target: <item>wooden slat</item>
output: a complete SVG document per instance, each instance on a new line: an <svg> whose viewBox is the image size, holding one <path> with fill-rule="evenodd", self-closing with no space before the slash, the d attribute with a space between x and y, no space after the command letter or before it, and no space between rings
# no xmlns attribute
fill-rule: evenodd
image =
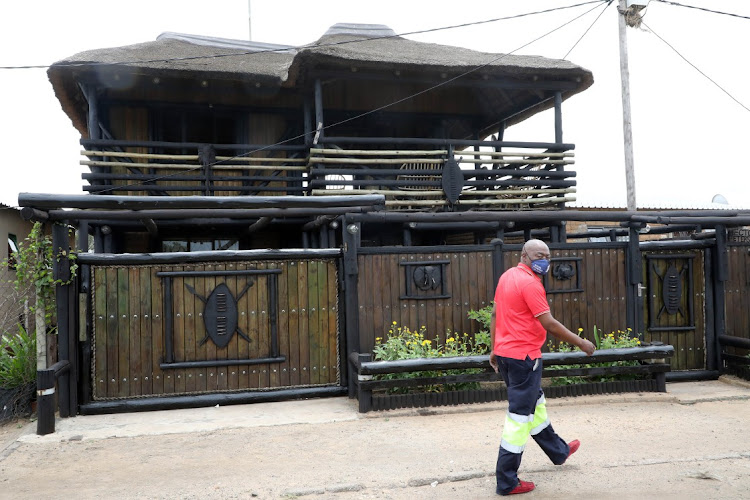
<svg viewBox="0 0 750 500"><path fill-rule="evenodd" d="M290 386L290 362L292 359L290 339L291 335L290 328L290 324L288 276L290 266L288 262L280 262L278 266L282 272L278 278L278 320L279 348L280 354L286 356L286 361L278 366L279 372L279 386L284 387Z"/></svg>
<svg viewBox="0 0 750 500"><path fill-rule="evenodd" d="M464 155L483 156L498 157L502 158L519 156L533 158L549 158L572 157L576 154L573 152L538 152L538 153L526 151L504 151L496 152L479 150L481 151L470 150L461 150L454 153L457 156Z"/></svg>
<svg viewBox="0 0 750 500"><path fill-rule="evenodd" d="M92 273L94 280L95 292L94 301L94 322L95 328L94 357L94 374L95 380L91 383L94 390L94 399L107 396L108 380L108 375L107 371L109 367L108 360L108 314L107 310L108 302L106 270L104 268L92 267Z"/></svg>
<svg viewBox="0 0 750 500"><path fill-rule="evenodd" d="M160 170L185 170L203 173L203 166L196 164L176 164L154 163L121 162L117 161L92 161L82 160L78 163L83 166L96 167L117 167L140 168L146 168ZM255 170L294 171L306 171L309 167L302 165L289 165L285 166L275 165L251 165L249 166L241 165L216 164L211 166L211 171Z"/></svg>
<svg viewBox="0 0 750 500"><path fill-rule="evenodd" d="M310 155L348 155L371 156L406 156L443 155L447 154L448 150L354 150L311 148L310 151Z"/></svg>
<svg viewBox="0 0 750 500"><path fill-rule="evenodd" d="M299 317L298 328L300 343L299 347L300 365L298 370L300 373L300 384L307 385L311 384L310 369L310 343L309 336L308 297L308 269L305 262L299 262L297 289L299 308L298 307Z"/></svg>
<svg viewBox="0 0 750 500"><path fill-rule="evenodd" d="M150 377L152 394L163 394L164 381L163 378L163 372L160 367L160 363L163 359L164 353L164 343L163 345L164 331L163 302L163 281L155 275L161 269L158 265L152 268L151 277L151 306L152 310L151 319L151 346L152 372Z"/></svg>
<svg viewBox="0 0 750 500"><path fill-rule="evenodd" d="M181 279L183 291L184 331L184 351L183 360L197 360L196 348L199 341L196 337L200 335L202 339L204 329L202 319L198 314L203 310L203 303L191 292L187 288L188 285L195 289L195 278L187 276ZM193 369L185 370L184 390L187 392L196 392L198 387L198 375L197 370ZM194 270L194 266L185 266L186 271Z"/></svg>
<svg viewBox="0 0 750 500"><path fill-rule="evenodd" d="M310 158L309 164L357 164L374 165L383 164L390 165L394 164L415 163L437 165L442 165L445 161L441 159L418 158L400 159L395 159L381 158L377 159L353 158L327 158L322 157L318 158Z"/></svg>
<svg viewBox="0 0 750 500"><path fill-rule="evenodd" d="M129 396L130 376L129 368L130 354L129 329L129 309L128 280L129 276L127 268L117 268L116 272L117 294L117 311L116 315L117 321L117 354L118 359L117 380L117 388L116 395L119 397L125 397Z"/></svg>
<svg viewBox="0 0 750 500"><path fill-rule="evenodd" d="M308 273L308 316L309 344L310 354L309 363L310 379L312 384L320 384L320 369L322 362L320 355L322 338L321 332L320 317L319 290L318 286L319 270L316 261L308 261L307 265Z"/></svg>
<svg viewBox="0 0 750 500"><path fill-rule="evenodd" d="M141 390L140 394L145 395L152 394L151 378L153 370L153 362L151 354L152 333L151 326L151 317L152 313L151 304L151 271L149 267L141 267L137 268L139 284L138 294L139 306L139 329L141 333L140 340L140 357L142 365L142 370L139 376L141 382L140 386Z"/></svg>
<svg viewBox="0 0 750 500"><path fill-rule="evenodd" d="M269 387L280 387L281 374L280 372L280 364L271 364L269 367ZM276 279L276 295L277 307L275 312L277 324L276 327L278 336L280 333L280 327L279 329L280 318L278 305L279 301L279 293L280 289L278 276L273 277L269 276L267 280ZM270 318L272 313L270 301L271 297L269 296L268 307L266 308L269 327L269 356L270 354L271 346L270 327L271 329ZM277 262L268 262L268 269L278 269L279 267ZM278 346L281 347L281 339L277 338Z"/></svg>
<svg viewBox="0 0 750 500"><path fill-rule="evenodd" d="M286 281L287 285L288 301L288 325L289 347L288 354L289 360L288 364L290 385L299 385L301 379L300 375L301 366L299 321L300 309L298 294L298 273L300 265L297 261L291 261L287 267L287 277Z"/></svg>
<svg viewBox="0 0 750 500"><path fill-rule="evenodd" d="M339 378L338 334L339 336L338 319L339 306L338 301L338 283L335 262L329 261L326 266L328 279L327 287L328 321L328 361L328 371L327 382L332 383L338 382Z"/></svg>
<svg viewBox="0 0 750 500"><path fill-rule="evenodd" d="M196 162L200 159L198 155L186 155L164 154L145 153L129 152L101 151L82 150L80 154L84 156L109 157L132 158L160 159L190 161ZM246 162L250 163L255 162L282 163L306 163L308 158L274 158L262 157L240 156L216 156L216 161L229 161Z"/></svg>
<svg viewBox="0 0 750 500"><path fill-rule="evenodd" d="M545 160L541 159L537 160L531 159L519 159L515 160L507 159L501 159L497 160L493 159L475 159L477 158L470 159L457 157L456 160L458 163L485 164L492 164L494 165L499 164L522 165L571 165L575 163L575 160ZM532 175L535 173L543 174L544 171L530 170L528 175ZM498 170L497 173L502 175L502 170Z"/></svg>
<svg viewBox="0 0 750 500"><path fill-rule="evenodd" d="M237 277L238 286L237 295L241 292L247 284L253 283L242 297L234 297L237 299L238 319L238 327L255 343L249 327L249 298L250 290L258 285L253 277L249 276ZM236 374L233 384L236 385L235 389L248 388L249 379L249 375L248 371L249 365L241 365L233 368ZM237 359L248 359L250 355L250 343L243 339L237 334ZM247 270L248 266L247 263L241 262L236 264L236 270L240 271Z"/></svg>
<svg viewBox="0 0 750 500"><path fill-rule="evenodd" d="M129 392L128 396L140 396L142 393L141 385L142 381L143 364L141 358L140 340L141 334L139 327L141 314L139 294L140 290L139 275L137 267L130 267L128 271L129 314L128 317L129 326L128 330L130 346L128 367L129 373L128 377L130 381Z"/></svg>
<svg viewBox="0 0 750 500"><path fill-rule="evenodd" d="M265 279L259 275L253 277L254 285L247 291L249 316L248 323L248 335L252 341L248 346L249 355L252 360L266 355L261 351L261 324L262 318L260 297L261 289L266 286ZM247 368L248 382L248 387L252 388L256 388L260 387L260 372L257 365L249 365ZM251 268L257 269L257 265L252 263Z"/></svg>

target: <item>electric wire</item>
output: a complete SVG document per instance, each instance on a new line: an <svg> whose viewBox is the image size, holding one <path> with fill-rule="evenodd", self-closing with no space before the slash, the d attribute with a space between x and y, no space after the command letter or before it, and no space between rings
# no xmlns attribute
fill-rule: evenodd
<svg viewBox="0 0 750 500"><path fill-rule="evenodd" d="M515 19L564 10L596 3L604 3L612 0L589 0L589 1L576 4L509 16L502 17L435 28L405 32L398 34L378 36L365 39L348 40L336 42L269 49L245 51L228 54L216 54L208 56L192 56L146 60L88 63L90 62L62 63L53 64L56 67L72 67L85 66L89 67L103 65L110 66L164 62L172 62L240 56L287 51L291 49L298 50L342 45L414 35L474 26ZM0 70L31 69L47 69L53 65L25 65L23 66L0 66Z"/></svg>
<svg viewBox="0 0 750 500"><path fill-rule="evenodd" d="M750 108L746 106L718 83L710 77L704 72L691 62L674 47L645 23L643 21L642 24L646 28L671 49L681 58L687 63L718 88L743 108L750 112Z"/></svg>
<svg viewBox="0 0 750 500"><path fill-rule="evenodd" d="M608 0L607 4L606 4L602 10L586 31L582 35L574 44L562 58L562 59L566 60L569 55L582 40L588 33L593 27L601 17L606 10L611 4L613 0Z"/></svg>
<svg viewBox="0 0 750 500"><path fill-rule="evenodd" d="M442 87L468 75L480 70L550 35L577 20L600 6L596 5L592 8L542 35L526 43L507 53L502 54L483 64L472 68L458 75L430 87L395 101L331 124L324 126L318 130L326 130L381 111ZM303 138L308 135L317 133L317 131L306 132L290 138L252 150L230 158L211 163L207 166L214 166L263 151L267 149ZM184 170L178 173L168 174L139 182L101 190L96 193L103 193L133 187L137 187L146 183L167 179L174 176L206 168L201 165L194 168ZM602 3L598 1L592 3Z"/></svg>
<svg viewBox="0 0 750 500"><path fill-rule="evenodd" d="M723 15L745 19L750 19L750 16L746 16L737 14L720 11L710 9L702 7L695 6L682 4L675 2L667 0L653 0L653 1L679 7L694 9L716 14Z"/></svg>

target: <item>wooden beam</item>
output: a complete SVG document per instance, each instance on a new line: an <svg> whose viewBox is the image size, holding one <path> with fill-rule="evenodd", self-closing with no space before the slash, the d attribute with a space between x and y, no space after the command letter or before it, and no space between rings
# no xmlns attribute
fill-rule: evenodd
<svg viewBox="0 0 750 500"><path fill-rule="evenodd" d="M363 207L367 206L376 207L383 204L385 198L379 195L314 197L306 196L218 196L214 197L198 196L116 196L19 193L19 206L24 207L28 206L40 209L71 208L76 209L115 209L119 210L174 209L248 209L268 207L281 208L349 207L356 206Z"/></svg>

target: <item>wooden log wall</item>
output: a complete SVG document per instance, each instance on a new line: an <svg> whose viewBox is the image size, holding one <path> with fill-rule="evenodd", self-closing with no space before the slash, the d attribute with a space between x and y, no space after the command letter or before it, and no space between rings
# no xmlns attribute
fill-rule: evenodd
<svg viewBox="0 0 750 500"><path fill-rule="evenodd" d="M338 347L338 286L335 260L311 260L307 261L274 261L211 263L188 265L133 266L114 267L92 266L93 285L92 382L94 400L281 388L338 384L340 377ZM238 327L225 347L220 348L209 338L203 315L205 303L215 288L224 282L237 302ZM258 270L278 273L171 277L172 301L167 305L166 280L156 273L202 271L215 272ZM229 366L166 367L168 332L165 314L169 314L171 304L172 348L175 362L223 362ZM275 315L279 356L285 359L281 362L231 364L233 360L254 360L271 357L273 319ZM276 279L276 311L269 310L270 300L268 283L269 279ZM251 340L246 342L240 331Z"/></svg>
<svg viewBox="0 0 750 500"><path fill-rule="evenodd" d="M409 253L367 253L358 255L359 280L358 284L360 348L362 352L372 351L377 336L385 339L393 322L402 327L407 327L414 331L425 325L427 339L438 338L440 342L445 342L447 331L474 334L480 330L479 323L467 317L469 311L478 310L491 304L494 288L492 264L492 255L490 251L417 252L405 250ZM442 287L425 291L419 290L413 280L413 274L420 261L444 270L446 298L430 298L441 295ZM412 280L410 298L405 298L407 289L407 279Z"/></svg>
<svg viewBox="0 0 750 500"><path fill-rule="evenodd" d="M730 243L728 249L728 265L729 269L728 280L725 285L726 301L726 335L744 338L750 338L750 243L736 244Z"/></svg>

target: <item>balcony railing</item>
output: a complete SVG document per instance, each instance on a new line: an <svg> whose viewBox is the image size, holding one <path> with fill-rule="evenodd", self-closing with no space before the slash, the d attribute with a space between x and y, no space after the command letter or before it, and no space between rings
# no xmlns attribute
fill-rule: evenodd
<svg viewBox="0 0 750 500"><path fill-rule="evenodd" d="M386 198L386 206L398 210L450 205L474 208L507 209L554 207L575 199L575 171L565 170L565 166L574 164L573 146L565 144L523 143L475 141L442 141L434 139L405 139L327 138L324 145L347 144L347 148L320 147L311 149L309 161L309 183L312 195L332 195L344 191L348 194L383 194ZM396 149L381 148L405 145L412 146Z"/></svg>
<svg viewBox="0 0 750 500"><path fill-rule="evenodd" d="M573 145L563 144L472 141L444 141L433 139L361 138L327 138L319 144L309 148L303 145L216 145L193 143L142 142L103 140L83 140L82 164L91 169L81 177L90 183L83 189L92 193L231 196L244 195L332 195L383 194L390 210L421 210L432 207L486 209L513 209L559 207L575 198L575 171L565 169L574 163Z"/></svg>
<svg viewBox="0 0 750 500"><path fill-rule="evenodd" d="M134 195L157 194L225 196L236 195L306 195L307 147L298 145L220 145L193 143L141 142L106 140L83 140L85 160L79 162L90 168L91 172L82 174L82 178L90 183L82 189L97 194L127 194Z"/></svg>

